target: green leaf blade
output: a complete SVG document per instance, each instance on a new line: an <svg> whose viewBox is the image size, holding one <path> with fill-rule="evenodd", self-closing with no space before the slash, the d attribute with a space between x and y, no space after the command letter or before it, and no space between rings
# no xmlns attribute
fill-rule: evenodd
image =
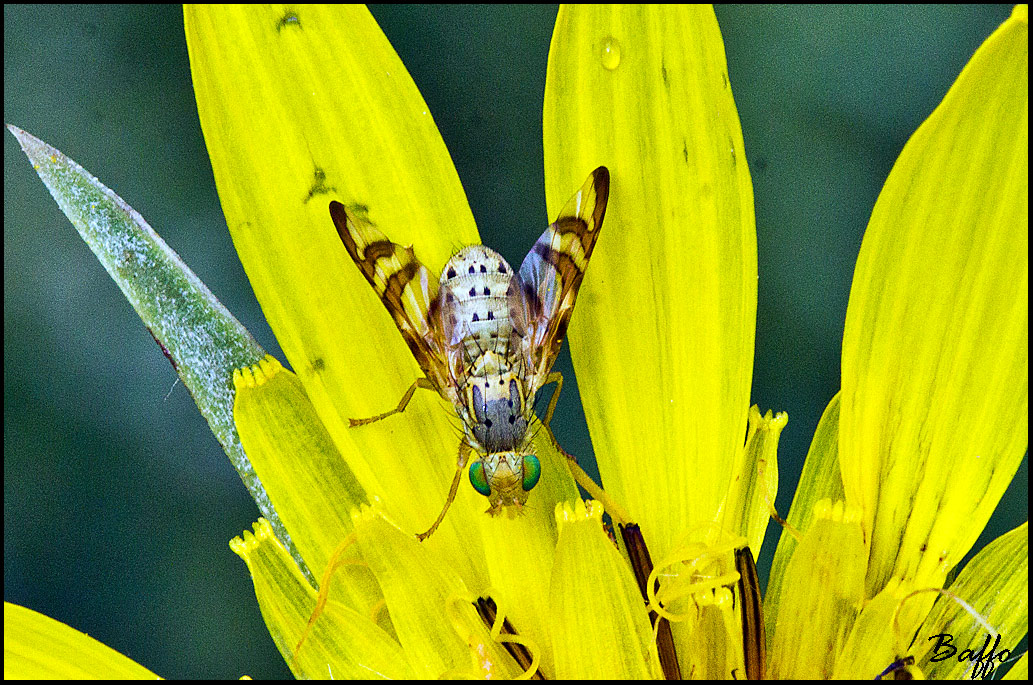
<svg viewBox="0 0 1033 685"><path fill-rule="evenodd" d="M131 206L66 155L21 129L7 125L53 197L128 300L175 369L261 510L273 523L278 536L294 551L288 536L241 445L233 417L234 388L232 382L233 370L257 363L265 356L264 350L181 259Z"/></svg>

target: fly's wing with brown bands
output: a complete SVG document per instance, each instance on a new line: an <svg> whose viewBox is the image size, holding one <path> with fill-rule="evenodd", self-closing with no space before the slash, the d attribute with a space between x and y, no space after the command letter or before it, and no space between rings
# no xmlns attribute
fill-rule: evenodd
<svg viewBox="0 0 1033 685"><path fill-rule="evenodd" d="M438 280L415 256L413 249L393 243L381 232L367 222L357 218L341 202L331 201L330 213L342 241L349 255L384 304L422 370L445 399L452 400L447 368L442 351L440 323L438 312Z"/></svg>
<svg viewBox="0 0 1033 685"><path fill-rule="evenodd" d="M532 390L536 391L544 382L561 347L582 279L604 219L609 194L609 171L604 167L600 167L591 173L583 186L568 202L555 220L536 242L523 261L510 287L510 311L515 329L523 338L525 354L534 375Z"/></svg>

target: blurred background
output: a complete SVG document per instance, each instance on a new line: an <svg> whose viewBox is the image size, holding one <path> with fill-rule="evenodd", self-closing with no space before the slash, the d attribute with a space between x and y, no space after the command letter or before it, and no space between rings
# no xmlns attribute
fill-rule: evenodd
<svg viewBox="0 0 1033 685"><path fill-rule="evenodd" d="M5 133L4 229L4 598L66 621L168 678L269 678L289 675L262 622L245 565L226 545L258 516L256 508L173 370L123 297L55 204L11 136ZM840 344L853 267L868 217L887 174L907 139L942 98L975 49L1010 14L1011 7L717 7L755 191L760 275L753 403L790 414L780 445L779 510L787 513L812 433L827 402L839 388ZM234 252L217 197L194 103L180 8L173 6L4 6L4 119L43 139L76 160L140 212L271 354L281 357ZM371 10L420 87L457 166L485 242L516 264L547 224L544 199L541 105L555 6L419 7L392 5ZM592 453L576 387L568 381L554 423L561 443L579 456ZM977 549L1029 517L1026 459ZM771 534L757 563L765 580L776 538ZM566 348L557 368L574 379Z"/></svg>

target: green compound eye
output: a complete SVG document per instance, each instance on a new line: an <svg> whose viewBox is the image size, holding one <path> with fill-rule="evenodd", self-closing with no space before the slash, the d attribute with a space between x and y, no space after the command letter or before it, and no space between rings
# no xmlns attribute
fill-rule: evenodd
<svg viewBox="0 0 1033 685"><path fill-rule="evenodd" d="M469 478L472 485L476 491L486 497L491 496L491 488L488 482L483 463L479 460L472 462L469 469Z"/></svg>
<svg viewBox="0 0 1033 685"><path fill-rule="evenodd" d="M523 477L522 486L524 491L531 491L539 481L541 473L541 467L539 459L534 455L525 455L523 458Z"/></svg>

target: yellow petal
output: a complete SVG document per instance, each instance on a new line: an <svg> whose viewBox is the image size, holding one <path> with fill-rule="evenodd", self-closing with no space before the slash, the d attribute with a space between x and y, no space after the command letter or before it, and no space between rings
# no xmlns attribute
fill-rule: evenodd
<svg viewBox="0 0 1033 685"><path fill-rule="evenodd" d="M1028 31L1025 9L1019 9L979 48L939 106L905 146L875 206L858 259L844 332L839 454L847 500L862 506L866 536L870 541L869 595L875 595L892 575L920 586L939 586L950 568L959 563L981 532L1020 463L1028 441Z"/></svg>
<svg viewBox="0 0 1033 685"><path fill-rule="evenodd" d="M63 623L27 608L4 602L4 677L9 680L34 679L158 679L157 675L111 648Z"/></svg>
<svg viewBox="0 0 1033 685"><path fill-rule="evenodd" d="M806 531L811 522L815 504L824 499L834 502L842 501L844 497L838 462L838 449L840 398L838 393L830 402L823 414L816 429L786 521L798 531ZM772 636L776 631L775 619L779 611L787 568L799 541L788 531L782 531L772 565L764 601L764 615L767 635ZM794 592L788 592L787 601L795 601Z"/></svg>
<svg viewBox="0 0 1033 685"><path fill-rule="evenodd" d="M248 531L230 542L230 547L245 561L252 577L259 606L274 642L293 672L299 677L352 679L377 677L411 679L413 673L400 646L386 630L380 626L368 607L362 612L331 599L306 635L303 643L298 647L316 600L316 594L285 549L275 537L268 522L261 518L254 526L254 534Z"/></svg>
<svg viewBox="0 0 1033 685"><path fill-rule="evenodd" d="M604 485L640 524L654 558L666 555L681 529L714 516L741 457L752 373L757 276L753 197L739 122L729 84L722 40L712 9L706 7L580 6L561 7L550 50L544 110L546 187L550 216L554 215L591 169L604 164L612 173L607 215L573 315L568 339Z"/></svg>
<svg viewBox="0 0 1033 685"><path fill-rule="evenodd" d="M662 674L647 611L637 584L629 568L604 531L601 520L602 509L597 503L578 500L573 507L567 504L557 506L556 515L560 525L560 533L551 582L552 630L556 677L562 679L624 679L661 678Z"/></svg>
<svg viewBox="0 0 1033 685"><path fill-rule="evenodd" d="M815 505L813 519L786 568L770 649L768 677L775 679L826 679L831 676L845 636L852 626L863 597L864 550L859 510L825 500Z"/></svg>
<svg viewBox="0 0 1033 685"><path fill-rule="evenodd" d="M892 582L878 595L866 603L854 622L845 643L839 646L834 672L831 677L835 679L870 679L882 672L887 665L904 655L897 652L899 642L896 638L893 627L895 613L905 593L896 582ZM907 647L905 642L899 649ZM858 564L858 570L864 567Z"/></svg>
<svg viewBox="0 0 1033 685"><path fill-rule="evenodd" d="M745 536L749 549L759 551L762 546L778 488L777 448L780 434L788 422L788 415L784 413L773 415L770 410L762 417L757 406L752 406L749 417L749 429L742 467L735 476L719 519L725 531Z"/></svg>
<svg viewBox="0 0 1033 685"><path fill-rule="evenodd" d="M351 514L360 504L368 503L364 490L340 455L312 407L297 377L285 369L273 357L266 357L260 364L234 372L235 389L234 418L245 450L290 535L313 575L318 578L322 573L332 553L352 530Z"/></svg>

